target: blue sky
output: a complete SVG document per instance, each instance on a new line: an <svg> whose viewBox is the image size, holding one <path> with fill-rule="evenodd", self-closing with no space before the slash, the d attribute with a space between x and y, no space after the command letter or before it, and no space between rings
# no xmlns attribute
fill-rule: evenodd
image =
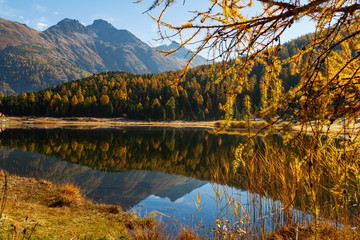
<svg viewBox="0 0 360 240"><path fill-rule="evenodd" d="M151 39L158 38L157 29L157 24L146 14L142 13L147 10L150 5L151 0L144 0L147 3L135 4L133 0L105 0L99 1L81 0L5 0L0 0L0 17L11 20L23 23L37 30L44 30L65 18L76 19L85 25L90 25L95 19L105 19L119 29L124 29L128 30L147 43L151 42L154 43ZM176 10L174 8L169 14L173 23L181 23L187 12L201 7L206 0L198 0L185 6L179 5Z"/></svg>
<svg viewBox="0 0 360 240"><path fill-rule="evenodd" d="M119 29L125 29L130 31L143 41L155 45L161 44L161 42L156 42L152 40L158 38L157 29L157 25L148 15L143 13L150 5L151 0L144 0L144 3L138 4L132 3L136 0L104 0L100 1L88 0L0 0L0 17L11 20L20 22L40 31L44 30L65 18L76 19L85 25L89 25L96 19L105 19ZM181 0L177 6L167 13L167 20L175 24L184 23L187 16L191 16L189 11L200 9L204 9L208 4L209 0L187 0L184 7ZM312 26L305 22L298 24L284 36L283 42L289 40L306 33L312 30ZM155 11L150 13L156 14Z"/></svg>

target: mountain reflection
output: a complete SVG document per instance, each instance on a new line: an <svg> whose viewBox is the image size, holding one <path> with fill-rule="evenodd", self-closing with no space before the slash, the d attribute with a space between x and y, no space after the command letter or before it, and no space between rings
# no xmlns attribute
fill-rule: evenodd
<svg viewBox="0 0 360 240"><path fill-rule="evenodd" d="M254 148L243 151L248 155L261 153L267 149L275 149L279 147L288 153L281 162L275 152L272 162L262 162L262 158L250 157L245 161L240 161L235 156L236 147L246 141L246 136L225 134L212 135L205 130L160 128L127 128L123 129L78 130L66 129L10 129L0 133L0 167L13 174L22 176L48 180L58 184L72 183L79 186L88 197L96 202L121 205L126 211L152 195L164 198L168 197L172 202L178 199L209 182L225 185L270 198L295 207L305 212L311 212L307 181L298 181L295 187L291 185L300 176L306 177L307 169L306 165L299 165L302 171L302 176L294 167L295 162L291 156L297 156L301 159L304 154L301 149L293 148L289 145L283 145L283 135L268 135L264 137L259 136L254 139ZM329 174L328 168L318 165L320 186L316 194L320 202L319 207L320 214L326 218L331 218L331 212L325 203L332 206L337 205L330 199L336 199L332 190L336 184L334 176ZM357 187L348 187L346 191L354 196L357 191ZM350 212L354 212L355 203L351 202L345 209ZM358 186L352 181L350 186ZM275 172L274 167L278 167Z"/></svg>
<svg viewBox="0 0 360 240"><path fill-rule="evenodd" d="M314 163L314 171L310 172L310 165L304 161L309 153L306 148L298 148L296 144L286 143L286 135L269 134L250 139L249 144L240 145L247 140L246 136L231 134L211 134L204 130L163 128L140 128L90 130L56 129L10 129L0 133L0 167L12 174L48 180L58 184L72 183L79 186L88 197L96 202L121 205L125 211L136 206L146 205L155 196L169 199L172 203L186 195L190 195L210 182L231 187L254 197L249 203L253 203L255 208L261 199L266 198L265 202L281 202L278 213L286 215L294 209L341 223L354 223L359 219L358 196L359 188L358 167L355 161L350 169L340 161L323 161ZM305 135L300 138L305 147L311 140ZM334 148L341 144L340 140L334 143ZM273 157L265 159L265 153ZM243 154L239 157L239 148ZM356 176L350 179L345 176ZM345 194L351 197L345 199ZM276 221L269 218L269 222ZM345 218L340 220L339 215Z"/></svg>
<svg viewBox="0 0 360 240"><path fill-rule="evenodd" d="M87 196L97 202L121 205L124 209L128 209L149 196L154 195L161 197L168 197L172 202L180 198L185 194L204 185L208 181L212 181L214 175L223 176L220 183L234 182L234 172L231 164L234 157L234 150L238 143L244 140L244 137L232 135L212 135L203 130L182 130L158 128L130 128L126 129L86 130L52 129L10 129L0 134L0 146L2 146L0 167L13 174L23 176L49 180L57 184L73 183L79 186Z"/></svg>

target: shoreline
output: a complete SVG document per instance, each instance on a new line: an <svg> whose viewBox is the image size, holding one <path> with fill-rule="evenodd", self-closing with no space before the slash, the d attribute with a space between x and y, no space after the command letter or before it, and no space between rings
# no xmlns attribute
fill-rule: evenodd
<svg viewBox="0 0 360 240"><path fill-rule="evenodd" d="M219 130L219 124L223 120L201 121L185 121L181 120L169 121L154 121L150 122L141 120L134 120L123 118L106 118L84 117L67 117L63 118L47 117L0 117L0 132L6 129L33 128L36 129L51 129L58 128L81 129L87 130L96 129L122 128L133 127L149 127L172 128L178 129L182 128L203 129L211 131L218 131L224 133L235 133L237 132L241 134L248 131L244 125L243 121L232 120L230 126L225 129ZM278 132L284 131L289 132L309 134L313 134L314 130L326 135L330 134L340 135L344 135L343 125L339 123L332 124L330 128L324 125L321 129L315 130L310 124L303 126L295 124L289 124L292 126L287 126L286 122L277 123L263 129L262 129L267 123L263 121L252 121L252 133L258 133L264 131L274 130ZM357 123L351 126L346 128L345 137L360 133L360 123Z"/></svg>
<svg viewBox="0 0 360 240"><path fill-rule="evenodd" d="M216 121L183 121L179 120L175 121L164 121L148 122L144 121L130 120L122 118L104 118L82 117L57 118L49 117L41 117L37 118L33 117L2 117L0 120L0 127L3 128L59 128L65 127L90 129L103 128L126 127L161 127L184 128L201 128L211 130L216 130Z"/></svg>

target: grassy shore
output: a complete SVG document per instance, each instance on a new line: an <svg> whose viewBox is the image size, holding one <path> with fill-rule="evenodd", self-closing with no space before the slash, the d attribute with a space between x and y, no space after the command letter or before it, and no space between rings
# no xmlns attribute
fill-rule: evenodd
<svg viewBox="0 0 360 240"><path fill-rule="evenodd" d="M123 212L119 206L95 204L83 197L80 190L72 185L62 186L56 186L48 182L14 176L7 176L5 185L5 172L0 172L0 207L2 199L6 199L5 207L0 209L1 216L0 227L0 239L174 239L164 234L165 230L152 218L146 218L140 219L132 214ZM304 142L302 153L289 163L289 156L293 156L291 151L286 149L269 147L265 156L249 156L248 171L249 178L254 180L252 187L266 189L266 183L282 183L272 191L279 191L278 200L289 205L293 205L294 197L289 189L295 189L301 195L314 196L314 206L320 205L320 198L314 190L314 186L324 186L326 184L314 185L310 180L316 183L324 175L331 179L344 179L345 190L335 190L341 193L348 193L348 178L342 178L343 173L347 176L358 176L358 174L349 173L345 171L358 171L358 153L353 151L347 153L348 161L346 166L341 162L342 150L336 151L336 146L329 146L318 152L316 160L317 168L311 168L309 163L303 164L309 146ZM53 118L23 118L7 117L1 119L0 127L7 128L57 128L61 127L80 128L104 128L134 126L188 127L214 129L220 126L215 122L148 122L129 121L122 119L72 118L61 119ZM357 227L346 224L342 227L333 223L319 221L319 224L311 224L302 227L295 223L283 226L279 229L263 237L262 239L360 239L360 231ZM199 237L192 231L180 228L175 234L181 239L209 239L203 236ZM232 122L231 129L244 128L244 122ZM254 128L262 128L267 123L259 122ZM340 204L336 210L337 215L339 209L348 210ZM339 194L333 197L340 198L339 203L343 200ZM221 236L215 239L233 239ZM257 239L256 233L249 238ZM314 151L310 151L309 155L314 156ZM253 192L259 192L258 190L249 188ZM299 183L305 184L302 190ZM280 130L281 125L273 127ZM282 123L284 127L288 127L287 123ZM284 191L280 191L280 186L284 187ZM254 163L255 159L261 163ZM296 130L296 125L291 130ZM290 184L296 184L295 188ZM7 186L5 190L1 188ZM6 196L1 195L6 192Z"/></svg>
<svg viewBox="0 0 360 240"><path fill-rule="evenodd" d="M5 199L5 207L1 208L0 233L0 239L145 239L149 240L154 239L175 239L212 239L207 236L199 236L192 229L181 228L177 230L172 230L173 235L166 235L166 228L152 218L137 218L134 214L123 212L120 207L112 205L96 204L84 198L78 188L72 185L56 186L49 182L42 180L38 181L32 178L27 178L6 175L4 171L0 171L1 198L0 203ZM311 224L306 226L298 226L294 224L285 226L260 238L269 240L282 239L359 239L359 231L346 227L339 228L330 223L324 223L314 228ZM220 236L216 239L233 239L225 236ZM255 235L251 234L251 239L258 239Z"/></svg>
<svg viewBox="0 0 360 240"><path fill-rule="evenodd" d="M120 207L111 205L96 204L82 197L80 190L72 185L62 186L56 186L46 181L38 181L33 179L11 176L6 176L6 191L3 187L5 183L5 173L1 170L0 177L0 185L2 189L2 193L6 193L6 196L2 195L1 202L4 198L6 201L1 218L0 227L0 239L136 239L137 234L144 235L143 232L156 227L156 221L152 218L138 218L133 214L123 212Z"/></svg>

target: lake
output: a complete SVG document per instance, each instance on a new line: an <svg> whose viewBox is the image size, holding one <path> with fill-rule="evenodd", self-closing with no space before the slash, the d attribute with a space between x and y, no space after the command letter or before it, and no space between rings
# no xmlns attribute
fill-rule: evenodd
<svg viewBox="0 0 360 240"><path fill-rule="evenodd" d="M309 202L305 194L299 194L289 208L282 201L278 182L271 182L271 176L261 175L255 160L251 166L254 170L256 180L239 167L235 157L235 149L247 140L246 136L237 134L211 134L207 130L197 129L149 128L122 128L84 130L74 129L7 129L0 134L0 167L10 173L20 176L47 180L59 185L70 183L80 187L84 195L95 202L120 205L124 210L134 212L142 217L155 211L160 212L157 216L169 225L176 227L188 225L209 236L213 233L216 224L237 227L245 231L263 231L275 229L286 221L285 215L301 221L310 219L311 208L298 199L302 198ZM256 140L257 149L261 149L264 137L258 136ZM263 187L268 178L271 188L259 190L254 184ZM282 135L276 135L271 138L273 142L282 142ZM329 199L329 193L324 192L321 196ZM232 224L224 224L227 220Z"/></svg>

